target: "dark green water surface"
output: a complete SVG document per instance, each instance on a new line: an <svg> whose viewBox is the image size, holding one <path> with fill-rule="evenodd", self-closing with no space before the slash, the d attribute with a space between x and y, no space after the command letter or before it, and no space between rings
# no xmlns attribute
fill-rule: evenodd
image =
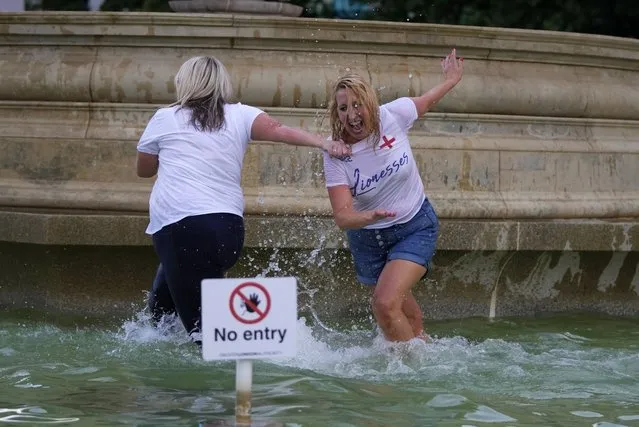
<svg viewBox="0 0 639 427"><path fill-rule="evenodd" d="M298 355L292 359L254 362L253 417L257 425L306 426L614 426L639 426L639 320L578 315L496 320L472 319L430 323L427 330L437 338L430 344L419 341L393 346L378 338L371 328L343 326L334 331L324 329L314 320L299 319L298 328ZM203 362L197 348L187 342L180 326L170 322L155 329L140 315L131 320L100 321L54 318L33 313L4 313L0 318L0 424L99 426L184 426L233 425L235 397L235 362Z"/></svg>

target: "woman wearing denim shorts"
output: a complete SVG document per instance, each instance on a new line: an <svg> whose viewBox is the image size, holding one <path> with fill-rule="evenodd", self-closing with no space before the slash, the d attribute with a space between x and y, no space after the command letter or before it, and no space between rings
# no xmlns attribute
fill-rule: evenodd
<svg viewBox="0 0 639 427"><path fill-rule="evenodd" d="M375 286L372 302L374 316L386 339L393 341L406 341L416 337L428 338L423 329L421 310L411 291L413 287L428 271L435 251L439 228L437 216L424 193L424 187L410 147L408 132L413 123L441 99L462 79L464 58L458 59L454 50L441 62L445 80L419 97L403 97L379 106L375 91L362 77L352 74L342 77L336 82L329 108L332 139L341 139L352 147L352 155L344 158L331 157L329 152L324 155L325 179L336 225L346 230L358 280L364 284Z"/></svg>

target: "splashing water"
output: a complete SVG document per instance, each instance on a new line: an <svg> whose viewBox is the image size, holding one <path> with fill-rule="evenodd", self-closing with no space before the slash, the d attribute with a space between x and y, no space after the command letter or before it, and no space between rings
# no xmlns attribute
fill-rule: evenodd
<svg viewBox="0 0 639 427"><path fill-rule="evenodd" d="M435 338L431 344L418 340L400 344L387 343L374 331L350 330L329 331L301 317L297 325L297 357L254 363L254 416L301 426L337 425L482 425L487 422L508 425L632 425L639 417L639 398L635 390L639 373L639 335L632 320L585 317L554 317L538 319L495 320L469 319L432 323L429 330ZM0 385L4 390L0 422L61 423L84 425L193 425L198 422L233 418L234 404L234 363L203 361L198 348L189 342L179 321L169 315L155 327L142 312L112 328L95 326L65 327L24 319L4 318L0 324Z"/></svg>
<svg viewBox="0 0 639 427"><path fill-rule="evenodd" d="M347 326L350 319L332 319L335 327L327 326L314 306L317 287L304 281L299 284L299 294L307 298L302 310L311 320L301 317L297 324L297 353L296 357L255 362L253 402L255 416L299 426L354 425L478 425L491 422L507 425L573 425L596 419L596 426L628 425L639 416L636 380L639 376L639 335L633 322L621 319L563 318L502 320L468 319L429 324L430 344L418 339L405 343L388 343L368 320L371 327ZM142 310L113 329L93 325L71 328L17 318L0 322L0 386L9 391L0 410L0 422L42 424L79 422L85 425L114 425L118 424L187 426L202 420L227 420L234 412L234 363L203 361L199 349L193 345L176 316L165 316L156 326ZM338 283L332 269L338 251L328 251L321 246L287 260L275 247L257 277L293 275L295 268L312 269L323 283Z"/></svg>

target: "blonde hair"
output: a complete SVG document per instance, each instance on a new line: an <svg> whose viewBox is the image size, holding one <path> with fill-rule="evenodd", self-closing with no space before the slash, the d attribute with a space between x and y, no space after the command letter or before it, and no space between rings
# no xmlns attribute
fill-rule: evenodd
<svg viewBox="0 0 639 427"><path fill-rule="evenodd" d="M190 122L198 131L215 131L221 129L224 124L224 105L229 102L232 95L232 86L228 72L222 63L216 57L202 56L189 58L183 63L176 75L174 81L176 89L176 102L172 104L191 110L191 117Z"/></svg>
<svg viewBox="0 0 639 427"><path fill-rule="evenodd" d="M337 92L342 89L350 89L363 108L367 110L368 114L368 118L364 125L366 129L372 137L370 141L375 147L380 140L380 130L379 103L375 92L369 83L364 80L360 75L354 74L348 74L338 78L333 87L333 91L328 108L332 138L334 140L344 138L345 129L343 124L339 119L336 97Z"/></svg>

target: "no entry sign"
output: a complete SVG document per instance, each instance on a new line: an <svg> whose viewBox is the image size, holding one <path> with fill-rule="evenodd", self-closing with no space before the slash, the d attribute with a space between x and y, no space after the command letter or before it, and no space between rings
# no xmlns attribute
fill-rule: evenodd
<svg viewBox="0 0 639 427"><path fill-rule="evenodd" d="M296 279L292 277L282 278L210 279L202 280L202 346L204 360L247 359L256 359L276 357L292 357L296 353L297 285Z"/></svg>
<svg viewBox="0 0 639 427"><path fill-rule="evenodd" d="M239 285L231 292L231 296L229 302L229 307L233 316L240 322L246 324L255 324L265 319L271 308L271 301L269 292L264 286L256 282L244 282Z"/></svg>

